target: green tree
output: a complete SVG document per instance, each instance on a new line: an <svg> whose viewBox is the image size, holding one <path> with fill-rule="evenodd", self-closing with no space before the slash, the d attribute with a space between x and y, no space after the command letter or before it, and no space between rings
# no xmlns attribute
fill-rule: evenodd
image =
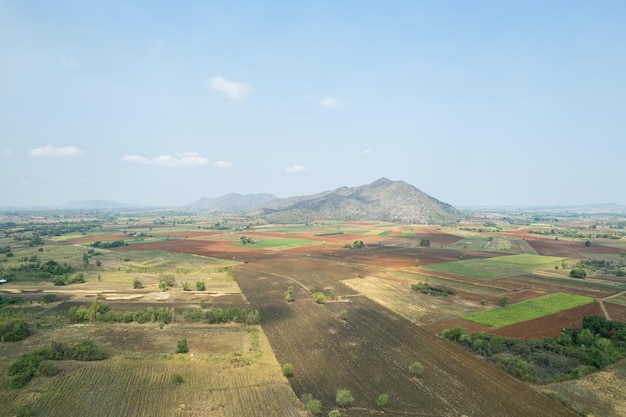
<svg viewBox="0 0 626 417"><path fill-rule="evenodd" d="M420 241L419 245L425 247L429 247L431 244L430 240L426 238L422 238Z"/></svg>
<svg viewBox="0 0 626 417"><path fill-rule="evenodd" d="M389 395L385 393L383 393L379 395L376 400L376 406L381 409L384 410L387 406L389 402Z"/></svg>
<svg viewBox="0 0 626 417"><path fill-rule="evenodd" d="M182 282L183 291L189 291L191 290L190 285L187 281L183 281L185 282Z"/></svg>
<svg viewBox="0 0 626 417"><path fill-rule="evenodd" d="M176 385L181 384L184 382L184 379L181 374L175 373L171 376L171 382Z"/></svg>
<svg viewBox="0 0 626 417"><path fill-rule="evenodd" d="M138 278L134 278L133 283L133 288L136 289L140 289L144 288L142 281Z"/></svg>
<svg viewBox="0 0 626 417"><path fill-rule="evenodd" d="M335 409L336 410L331 410L328 415L328 417L341 417L341 414L339 410Z"/></svg>
<svg viewBox="0 0 626 417"><path fill-rule="evenodd" d="M320 304L324 304L325 302L325 297L324 293L320 292L315 292L314 295L314 299L316 303Z"/></svg>
<svg viewBox="0 0 626 417"><path fill-rule="evenodd" d="M570 270L569 276L575 278L582 278L582 279L586 278L587 274L584 268L580 267L575 267Z"/></svg>
<svg viewBox="0 0 626 417"><path fill-rule="evenodd" d="M206 286L204 281L197 281L196 284L196 289L199 291L204 291L206 290Z"/></svg>
<svg viewBox="0 0 626 417"><path fill-rule="evenodd" d="M305 404L305 408L313 415L318 415L322 413L322 405L321 401L316 399L312 399Z"/></svg>
<svg viewBox="0 0 626 417"><path fill-rule="evenodd" d="M506 307L508 305L509 299L507 296L504 296L499 298L499 306L502 307Z"/></svg>
<svg viewBox="0 0 626 417"><path fill-rule="evenodd" d="M592 246L591 245L591 241L590 240L586 240L585 242L585 246L588 247Z"/></svg>
<svg viewBox="0 0 626 417"><path fill-rule="evenodd" d="M341 389L337 391L336 398L336 402L338 406L345 407L350 406L355 400L350 391L351 390L345 389Z"/></svg>
<svg viewBox="0 0 626 417"><path fill-rule="evenodd" d="M410 364L408 368L409 372L412 376L418 376L422 375L424 371L424 367L423 366L419 361L416 361L411 364Z"/></svg>
<svg viewBox="0 0 626 417"><path fill-rule="evenodd" d="M188 344L186 339L182 339L177 342L177 346L176 353L185 353L189 352L189 349Z"/></svg>

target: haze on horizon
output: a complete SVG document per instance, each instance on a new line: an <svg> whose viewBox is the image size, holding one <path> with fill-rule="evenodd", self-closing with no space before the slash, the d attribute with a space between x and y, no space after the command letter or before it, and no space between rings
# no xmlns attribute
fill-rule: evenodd
<svg viewBox="0 0 626 417"><path fill-rule="evenodd" d="M381 177L404 181L453 206L513 206L615 203L626 205L622 184L624 178L626 87L626 3L621 1L433 2L271 2L86 2L75 0L52 2L0 0L0 206L51 206L79 200L110 200L132 204L181 206L205 197L216 197L229 193L270 193L282 197L316 193L344 186L365 185Z"/></svg>

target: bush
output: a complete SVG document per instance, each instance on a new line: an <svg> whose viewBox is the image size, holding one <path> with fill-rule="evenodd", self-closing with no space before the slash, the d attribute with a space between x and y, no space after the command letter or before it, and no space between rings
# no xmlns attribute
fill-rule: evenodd
<svg viewBox="0 0 626 417"><path fill-rule="evenodd" d="M0 322L0 341L16 342L24 339L31 335L31 331L29 325L22 320L18 319L13 319L6 322Z"/></svg>
<svg viewBox="0 0 626 417"><path fill-rule="evenodd" d="M340 311L340 318L345 321L346 320L348 319L348 311L344 309Z"/></svg>
<svg viewBox="0 0 626 417"><path fill-rule="evenodd" d="M305 405L306 410L310 412L310 413L314 415L318 415L321 414L322 410L322 405L321 401L316 399L313 399L308 402Z"/></svg>
<svg viewBox="0 0 626 417"><path fill-rule="evenodd" d="M342 389L337 391L336 400L337 405L344 407L350 406L355 400L350 391L350 390L346 389Z"/></svg>
<svg viewBox="0 0 626 417"><path fill-rule="evenodd" d="M140 289L144 288L143 284L141 280L138 279L140 278L135 278L133 281L133 288L136 289Z"/></svg>
<svg viewBox="0 0 626 417"><path fill-rule="evenodd" d="M294 373L293 366L291 363L286 363L281 366L281 370L284 376L289 377L293 376Z"/></svg>
<svg viewBox="0 0 626 417"><path fill-rule="evenodd" d="M197 281L196 284L196 289L199 291L204 291L206 290L206 286L204 281Z"/></svg>
<svg viewBox="0 0 626 417"><path fill-rule="evenodd" d="M174 384L180 384L184 383L184 379L181 374L175 373L171 376L171 382Z"/></svg>
<svg viewBox="0 0 626 417"><path fill-rule="evenodd" d="M410 374L414 376L419 376L423 374L424 370L424 368L422 364L418 361L416 361L409 365L408 369Z"/></svg>
<svg viewBox="0 0 626 417"><path fill-rule="evenodd" d="M329 412L328 417L341 417L341 414L339 410L336 409Z"/></svg>
<svg viewBox="0 0 626 417"><path fill-rule="evenodd" d="M376 400L376 406L383 410L387 407L389 400L389 395L385 393L383 393L379 395Z"/></svg>
<svg viewBox="0 0 626 417"><path fill-rule="evenodd" d="M48 293L43 295L42 300L43 303L51 303L56 301L57 299L57 295L52 293Z"/></svg>
<svg viewBox="0 0 626 417"><path fill-rule="evenodd" d="M189 348L186 339L182 339L177 342L177 346L176 353L185 353L189 352Z"/></svg>
<svg viewBox="0 0 626 417"><path fill-rule="evenodd" d="M320 304L324 304L325 302L325 297L324 293L320 292L315 292L313 296L316 303Z"/></svg>

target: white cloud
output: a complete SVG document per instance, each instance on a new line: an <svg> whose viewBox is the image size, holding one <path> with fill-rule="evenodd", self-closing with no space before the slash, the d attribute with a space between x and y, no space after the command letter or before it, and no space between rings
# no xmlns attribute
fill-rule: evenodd
<svg viewBox="0 0 626 417"><path fill-rule="evenodd" d="M337 107L340 103L338 99L334 97L327 97L323 99L320 102L321 105L328 108L332 108Z"/></svg>
<svg viewBox="0 0 626 417"><path fill-rule="evenodd" d="M81 150L74 146L58 147L52 145L48 145L43 147L31 149L29 152L30 155L35 156L47 156L68 157L81 155L85 153L85 151Z"/></svg>
<svg viewBox="0 0 626 417"><path fill-rule="evenodd" d="M209 88L218 92L223 93L230 98L236 100L244 100L249 93L251 92L252 88L250 84L239 82L234 81L230 81L224 77L216 76L210 78L209 83Z"/></svg>
<svg viewBox="0 0 626 417"><path fill-rule="evenodd" d="M370 149L365 149L364 151L363 149L363 154L368 155L374 154L372 153L374 152Z"/></svg>
<svg viewBox="0 0 626 417"><path fill-rule="evenodd" d="M285 169L285 173L295 173L307 171L309 169L299 165L295 165L288 167Z"/></svg>
<svg viewBox="0 0 626 417"><path fill-rule="evenodd" d="M228 161L216 161L211 165L215 168L231 168L233 165L233 163Z"/></svg>
<svg viewBox="0 0 626 417"><path fill-rule="evenodd" d="M202 166L208 164L208 160L194 152L186 152L178 156L160 155L152 158L136 155L123 155L122 160L126 162L137 163L142 163L151 165L162 166Z"/></svg>
<svg viewBox="0 0 626 417"><path fill-rule="evenodd" d="M122 158L123 161L128 162L133 162L144 163L148 161L149 160L145 157L136 155L124 155Z"/></svg>

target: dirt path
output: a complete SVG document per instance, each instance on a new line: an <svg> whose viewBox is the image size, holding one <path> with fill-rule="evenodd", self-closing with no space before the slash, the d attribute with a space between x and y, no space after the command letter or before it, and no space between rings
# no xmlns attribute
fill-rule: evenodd
<svg viewBox="0 0 626 417"><path fill-rule="evenodd" d="M610 321L611 317L609 313L604 304L604 301L616 297L626 294L626 291L622 291L622 292L611 295L598 300L598 302L601 308L605 318Z"/></svg>

